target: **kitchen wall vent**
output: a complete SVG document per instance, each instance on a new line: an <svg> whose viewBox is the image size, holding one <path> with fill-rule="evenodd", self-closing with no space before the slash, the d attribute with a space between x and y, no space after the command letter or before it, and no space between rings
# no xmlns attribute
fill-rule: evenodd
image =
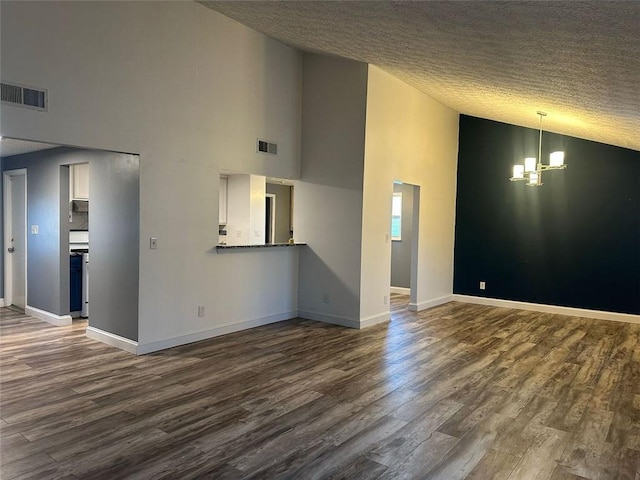
<svg viewBox="0 0 640 480"><path fill-rule="evenodd" d="M28 87L9 83L3 81L0 84L0 98L2 102L34 109L45 111L47 110L47 91L45 90Z"/></svg>
<svg viewBox="0 0 640 480"><path fill-rule="evenodd" d="M278 151L278 147L276 143L269 142L265 140L259 139L257 139L257 151L259 152L266 153L274 155L277 155Z"/></svg>

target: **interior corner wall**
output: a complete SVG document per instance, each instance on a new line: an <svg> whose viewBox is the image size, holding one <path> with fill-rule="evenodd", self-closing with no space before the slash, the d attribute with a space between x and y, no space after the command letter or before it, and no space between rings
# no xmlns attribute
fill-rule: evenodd
<svg viewBox="0 0 640 480"><path fill-rule="evenodd" d="M140 167L139 309L139 347L149 351L228 331L295 316L297 309L297 249L275 252L271 249L253 253L217 254L219 177L221 171L297 179L300 171L302 52L277 42L196 2L4 2L0 2L2 76L17 83L48 89L49 110L45 112L3 105L0 114L4 136L86 148L139 154ZM256 137L278 143L278 156L266 155L256 151ZM158 238L158 249L149 249L149 237ZM205 317L198 317L198 306L206 306Z"/></svg>
<svg viewBox="0 0 640 480"><path fill-rule="evenodd" d="M309 245L300 249L299 278L299 316L354 326L359 326L363 168L364 164L364 145L367 93L367 65L359 62L305 52L303 63L302 157L300 181L295 184L294 238Z"/></svg>
<svg viewBox="0 0 640 480"><path fill-rule="evenodd" d="M389 294L391 247L386 238L390 233L390 227L393 181L397 180L420 187L416 296L415 308L420 309L450 299L452 293L455 198L458 136L458 113L406 84L375 66L369 66L365 153L362 258L361 319L379 318L390 309L383 301Z"/></svg>
<svg viewBox="0 0 640 480"><path fill-rule="evenodd" d="M539 131L462 115L460 122L460 149L458 163L458 182L454 293L542 304L640 315L640 158L640 152L547 132L543 133L542 158L547 160L550 152L558 149L565 150L566 170L543 173L543 186L536 188L508 180L513 164L527 156L537 156ZM486 281L486 290L479 290L479 281Z"/></svg>

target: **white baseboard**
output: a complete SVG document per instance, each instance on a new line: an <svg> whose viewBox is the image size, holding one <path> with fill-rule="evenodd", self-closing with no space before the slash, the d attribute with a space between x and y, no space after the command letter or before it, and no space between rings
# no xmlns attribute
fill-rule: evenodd
<svg viewBox="0 0 640 480"><path fill-rule="evenodd" d="M491 298L462 295L453 295L453 300L466 303L470 303L500 307L534 311L572 316L631 323L640 324L640 315L628 314L569 307L540 304Z"/></svg>
<svg viewBox="0 0 640 480"><path fill-rule="evenodd" d="M365 328L376 324L385 322L390 320L390 312L385 312L358 319L326 314L313 311L298 311L298 317L305 319L323 322L350 328L359 329Z"/></svg>
<svg viewBox="0 0 640 480"><path fill-rule="evenodd" d="M138 354L137 350L138 348L138 342L133 341L124 337L119 336L115 334L101 330L91 326L87 326L86 331L86 336L90 338L120 349L133 354Z"/></svg>
<svg viewBox="0 0 640 480"><path fill-rule="evenodd" d="M346 317L331 315L326 314L312 311L298 311L298 317L305 319L329 323L341 326L358 329L361 328L360 321L356 319Z"/></svg>
<svg viewBox="0 0 640 480"><path fill-rule="evenodd" d="M72 319L70 315L58 315L33 307L27 305L25 308L25 314L52 324L58 326L68 326L72 324Z"/></svg>
<svg viewBox="0 0 640 480"><path fill-rule="evenodd" d="M410 288L402 287L397 287L391 286L390 289L390 293L392 293L404 295L410 295L411 291Z"/></svg>
<svg viewBox="0 0 640 480"><path fill-rule="evenodd" d="M4 307L5 306L4 303L4 298L0 298L0 307Z"/></svg>
<svg viewBox="0 0 640 480"><path fill-rule="evenodd" d="M220 326L207 330L190 334L159 341L147 343L138 343L136 354L141 355L203 340L235 332L294 318L298 316L298 311L291 311L265 317L261 317L256 319Z"/></svg>
<svg viewBox="0 0 640 480"><path fill-rule="evenodd" d="M389 311L374 315L373 315L360 319L360 328L366 328L377 324L386 322L390 321L391 317L390 312Z"/></svg>
<svg viewBox="0 0 640 480"><path fill-rule="evenodd" d="M429 300L415 303L409 303L408 309L411 311L420 311L437 306L450 302L455 299L453 295L446 295L444 296Z"/></svg>

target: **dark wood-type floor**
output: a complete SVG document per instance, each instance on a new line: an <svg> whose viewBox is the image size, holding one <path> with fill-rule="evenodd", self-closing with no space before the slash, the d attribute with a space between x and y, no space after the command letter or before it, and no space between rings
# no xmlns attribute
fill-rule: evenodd
<svg viewBox="0 0 640 480"><path fill-rule="evenodd" d="M209 478L213 479L330 478L361 479L427 478L432 479L640 479L640 325L635 325L458 303L451 303L415 314L404 308L396 296L392 322L360 331L304 320L287 321L138 358L84 337L85 322L57 328L7 309L1 310L1 478L76 479Z"/></svg>

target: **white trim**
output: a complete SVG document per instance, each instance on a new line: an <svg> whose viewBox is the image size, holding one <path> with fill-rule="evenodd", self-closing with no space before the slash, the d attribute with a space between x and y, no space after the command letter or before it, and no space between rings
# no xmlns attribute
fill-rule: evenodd
<svg viewBox="0 0 640 480"><path fill-rule="evenodd" d="M72 324L72 319L70 315L58 315L33 307L27 305L25 308L25 314L29 315L40 320L50 323L57 326L68 326Z"/></svg>
<svg viewBox="0 0 640 480"><path fill-rule="evenodd" d="M402 192L395 192L395 190L392 194L392 209L391 222L395 216L400 218L400 235L394 236L391 231L391 241L402 241L402 234L403 212L403 196ZM400 215L394 215L393 207L395 206L395 198L400 198Z"/></svg>
<svg viewBox="0 0 640 480"><path fill-rule="evenodd" d="M91 326L87 326L86 331L86 336L92 339L120 349L133 354L137 354L138 346L138 342L133 341L124 337L119 336L115 334L101 330Z"/></svg>
<svg viewBox="0 0 640 480"><path fill-rule="evenodd" d="M291 311L278 314L262 317L247 321L219 326L212 329L159 341L143 344L138 343L136 354L141 355L178 346L187 344L239 331L295 318L299 315L297 311Z"/></svg>
<svg viewBox="0 0 640 480"><path fill-rule="evenodd" d="M25 242L24 247L25 254L24 271L25 282L24 289L24 295L25 307L27 306L28 298L27 286L28 248L28 199L27 168L21 168L19 169L7 170L3 172L3 211L4 221L3 228L4 240L3 244L4 248L3 254L4 276L4 293L6 300L6 306L13 305L13 263L7 250L11 241L10 234L12 230L12 216L13 212L12 201L12 193L10 177L15 176L24 176L24 207L24 224L25 228L24 237Z"/></svg>
<svg viewBox="0 0 640 480"><path fill-rule="evenodd" d="M571 307L549 305L499 299L454 294L453 300L461 302L524 310L528 310L541 312L590 318L603 320L607 320L630 323L640 324L640 315L629 314L594 310Z"/></svg>
<svg viewBox="0 0 640 480"><path fill-rule="evenodd" d="M390 289L390 293L392 293L404 295L409 295L411 294L411 290L410 288L402 287L397 287L391 286Z"/></svg>
<svg viewBox="0 0 640 480"><path fill-rule="evenodd" d="M379 314L373 315L360 319L360 329L365 328L381 323L387 322L391 320L391 315L389 311L383 312Z"/></svg>
<svg viewBox="0 0 640 480"><path fill-rule="evenodd" d="M5 306L4 302L4 298L0 298L0 307L4 307Z"/></svg>
<svg viewBox="0 0 640 480"><path fill-rule="evenodd" d="M298 317L306 319L328 323L350 328L360 329L369 327L379 323L390 321L390 312L384 312L359 319L350 318L341 316L329 315L323 313L312 311L298 311Z"/></svg>
<svg viewBox="0 0 640 480"><path fill-rule="evenodd" d="M415 303L409 303L408 309L411 311L420 311L437 306L450 302L454 299L452 295L446 295L444 296L429 300Z"/></svg>
<svg viewBox="0 0 640 480"><path fill-rule="evenodd" d="M351 328L360 329L361 325L359 320L351 318L326 314L312 311L298 311L298 315L300 318L323 322Z"/></svg>

